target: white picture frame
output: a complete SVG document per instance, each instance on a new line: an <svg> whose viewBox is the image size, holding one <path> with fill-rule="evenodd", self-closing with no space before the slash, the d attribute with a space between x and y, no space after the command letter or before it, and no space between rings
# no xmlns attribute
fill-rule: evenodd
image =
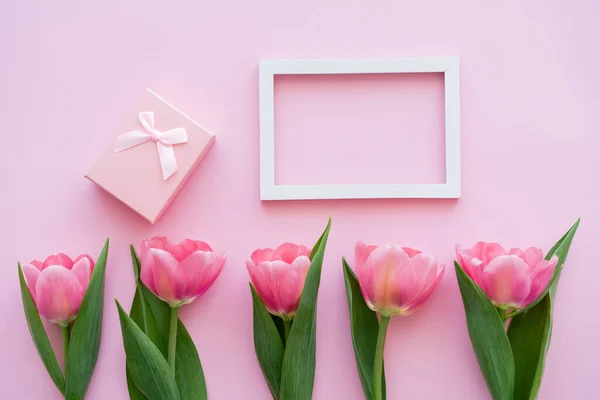
<svg viewBox="0 0 600 400"><path fill-rule="evenodd" d="M461 194L459 65L459 60L456 56L442 58L396 58L374 59L264 59L259 61L259 118L260 140L260 200L350 199L379 198L459 198ZM389 74L392 73L444 73L446 183L402 184L326 184L304 185L275 185L275 131L274 108L274 85L275 75L375 74Z"/></svg>

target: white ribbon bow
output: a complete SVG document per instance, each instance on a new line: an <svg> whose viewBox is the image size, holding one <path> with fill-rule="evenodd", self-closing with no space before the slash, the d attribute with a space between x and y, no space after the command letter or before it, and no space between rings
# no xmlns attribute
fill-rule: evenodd
<svg viewBox="0 0 600 400"><path fill-rule="evenodd" d="M176 157L172 145L187 143L187 134L184 128L177 128L161 132L155 128L154 112L139 112L138 119L144 130L133 130L120 135L117 138L115 149L115 153L128 149L149 141L156 141L158 152L164 180L168 179L177 169Z"/></svg>

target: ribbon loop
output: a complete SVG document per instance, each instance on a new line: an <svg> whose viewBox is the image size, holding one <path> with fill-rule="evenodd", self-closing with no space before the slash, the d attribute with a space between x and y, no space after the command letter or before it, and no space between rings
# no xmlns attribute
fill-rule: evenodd
<svg viewBox="0 0 600 400"><path fill-rule="evenodd" d="M177 168L175 153L171 145L178 144L182 144L188 142L186 129L182 128L171 129L163 132L155 128L154 112L139 112L138 119L144 130L133 130L122 134L117 137L115 148L115 152L126 150L149 141L154 141L156 144L164 180L168 179L172 175L176 172Z"/></svg>

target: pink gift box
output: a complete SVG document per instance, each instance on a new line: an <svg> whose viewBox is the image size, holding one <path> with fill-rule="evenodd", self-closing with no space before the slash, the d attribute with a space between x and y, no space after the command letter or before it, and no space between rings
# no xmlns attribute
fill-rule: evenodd
<svg viewBox="0 0 600 400"><path fill-rule="evenodd" d="M137 105L132 109L119 130L112 139L110 144L97 160L85 177L111 194L152 223L157 221L175 197L215 141L214 135L148 88Z"/></svg>

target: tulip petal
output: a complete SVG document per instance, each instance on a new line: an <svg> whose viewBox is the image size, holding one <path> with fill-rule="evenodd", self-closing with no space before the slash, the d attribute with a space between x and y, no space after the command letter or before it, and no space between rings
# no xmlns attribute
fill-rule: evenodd
<svg viewBox="0 0 600 400"><path fill-rule="evenodd" d="M34 266L36 268L40 271L42 271L44 266L44 263L40 261L36 260L32 260L30 263L30 265Z"/></svg>
<svg viewBox="0 0 600 400"><path fill-rule="evenodd" d="M172 242L170 242L168 238L162 236L160 237L155 237L147 239L142 240L141 245L140 253L142 258L141 262L144 263L144 258L147 254L149 249L154 248L163 250L171 254L175 246Z"/></svg>
<svg viewBox="0 0 600 400"><path fill-rule="evenodd" d="M201 293L197 296L199 296L205 293L212 285L216 280L220 274L225 264L226 260L226 253L212 253L216 255L216 261L209 265L205 272L199 289L195 289L197 293Z"/></svg>
<svg viewBox="0 0 600 400"><path fill-rule="evenodd" d="M308 256L300 256L294 260L292 264L287 268L287 272L283 275L278 283L278 288L280 304L280 308L288 315L294 314L297 309L303 289L307 273L311 263Z"/></svg>
<svg viewBox="0 0 600 400"><path fill-rule="evenodd" d="M35 266L31 264L26 264L22 266L22 270L26 281L26 283L35 302L36 298L36 285L40 274L40 270Z"/></svg>
<svg viewBox="0 0 600 400"><path fill-rule="evenodd" d="M300 256L310 256L310 250L305 246L301 245L297 245L293 243L286 242L282 244L276 248L275 252L279 254L282 260L291 265L295 259Z"/></svg>
<svg viewBox="0 0 600 400"><path fill-rule="evenodd" d="M86 288L87 289L94 264L90 256L86 255L80 255L74 262L73 266L71 270L81 285L85 292Z"/></svg>
<svg viewBox="0 0 600 400"><path fill-rule="evenodd" d="M277 297L272 284L271 271L273 262L269 261L265 261L257 265L250 259L246 263L246 264L252 283L269 312L274 313L278 313L278 306Z"/></svg>
<svg viewBox="0 0 600 400"><path fill-rule="evenodd" d="M376 248L369 256L365 265L365 271L372 271L372 281L367 280L365 293L372 291L375 299L371 298L371 303L379 310L394 308L410 297L409 293L414 293L418 284L416 277L416 273L407 254L399 247L395 245L383 245Z"/></svg>
<svg viewBox="0 0 600 400"><path fill-rule="evenodd" d="M421 254L421 251L407 247L402 247L402 248L407 255L412 259L414 257L419 254Z"/></svg>
<svg viewBox="0 0 600 400"><path fill-rule="evenodd" d="M174 246L172 254L180 262L185 259L189 256L196 251L212 252L211 247L207 243L190 239L186 239Z"/></svg>
<svg viewBox="0 0 600 400"><path fill-rule="evenodd" d="M251 255L251 259L253 263L257 266L263 262L267 261L271 261L282 260L281 256L275 250L268 248L263 249L258 249L254 251Z"/></svg>
<svg viewBox="0 0 600 400"><path fill-rule="evenodd" d="M396 289L397 293L394 299L390 299L396 307L406 310L410 309L417 300L421 292L429 281L433 281L437 272L437 263L431 255L420 253L415 255L412 259L407 262L402 262L397 268L396 280L394 285Z"/></svg>
<svg viewBox="0 0 600 400"><path fill-rule="evenodd" d="M357 269L360 264L361 268L364 266L369 256L378 246L376 245L368 245L360 241L358 241L355 246L355 264Z"/></svg>
<svg viewBox="0 0 600 400"><path fill-rule="evenodd" d="M289 286L292 286L293 279L299 277L299 270L292 268L287 262L277 260L270 263L269 271L270 283L274 297L277 313L281 315L287 314L290 309L289 307L293 307L292 303L294 289Z"/></svg>
<svg viewBox="0 0 600 400"><path fill-rule="evenodd" d="M196 251L181 262L177 268L176 274L180 285L185 286L185 299L195 299L204 293L215 281L224 265L224 259L218 257L213 252Z"/></svg>
<svg viewBox="0 0 600 400"><path fill-rule="evenodd" d="M421 288L410 302L406 307L410 312L410 310L418 307L429 298L438 284L441 280L444 274L445 270L445 265L438 265L436 261L434 260L430 267L424 275L423 280L423 284Z"/></svg>
<svg viewBox="0 0 600 400"><path fill-rule="evenodd" d="M480 281L481 270L484 266L482 260L473 260L472 252L471 249L466 249L461 246L457 244L455 249L458 263L469 277L474 280L477 284L481 286L481 279Z"/></svg>
<svg viewBox="0 0 600 400"><path fill-rule="evenodd" d="M156 288L154 282L154 274L153 270L154 266L154 262L151 256L148 255L146 250L146 254L141 254L140 267L140 276L141 280L147 287L151 291L156 295Z"/></svg>
<svg viewBox="0 0 600 400"><path fill-rule="evenodd" d="M538 298L546 288L552 278L556 266L558 262L558 256L554 256L549 260L540 260L533 271L531 279L531 286L529 294L521 306L525 307Z"/></svg>
<svg viewBox="0 0 600 400"><path fill-rule="evenodd" d="M478 242L473 246L472 251L472 256L482 261L486 265L495 258L499 256L506 255L507 253L503 247L499 243Z"/></svg>
<svg viewBox="0 0 600 400"><path fill-rule="evenodd" d="M70 257L63 253L57 253L59 254L49 256L44 262L44 268L51 265L59 265L69 270L73 267L73 262Z"/></svg>
<svg viewBox="0 0 600 400"><path fill-rule="evenodd" d="M521 304L529 295L531 284L531 279L528 265L519 257L515 255L503 255L493 259L483 270L481 276L482 284L482 288L495 304L514 307Z"/></svg>
<svg viewBox="0 0 600 400"><path fill-rule="evenodd" d="M147 268L153 272L154 284L157 296L164 301L169 303L176 302L183 298L185 288L179 283L175 272L177 268L178 264L177 260L169 253L163 250L154 248L149 248L147 255L147 259L143 269Z"/></svg>
<svg viewBox="0 0 600 400"><path fill-rule="evenodd" d="M84 295L84 291L81 285L73 273L68 269L60 265L50 265L41 272L36 284L36 303L39 313L52 322L65 322L71 320L77 313Z"/></svg>
<svg viewBox="0 0 600 400"><path fill-rule="evenodd" d="M521 249L515 248L510 249L509 254L513 254L518 256L524 260L529 266L531 273L535 269L539 262L544 259L544 255L542 250L538 248L534 247L530 247L522 251Z"/></svg>

